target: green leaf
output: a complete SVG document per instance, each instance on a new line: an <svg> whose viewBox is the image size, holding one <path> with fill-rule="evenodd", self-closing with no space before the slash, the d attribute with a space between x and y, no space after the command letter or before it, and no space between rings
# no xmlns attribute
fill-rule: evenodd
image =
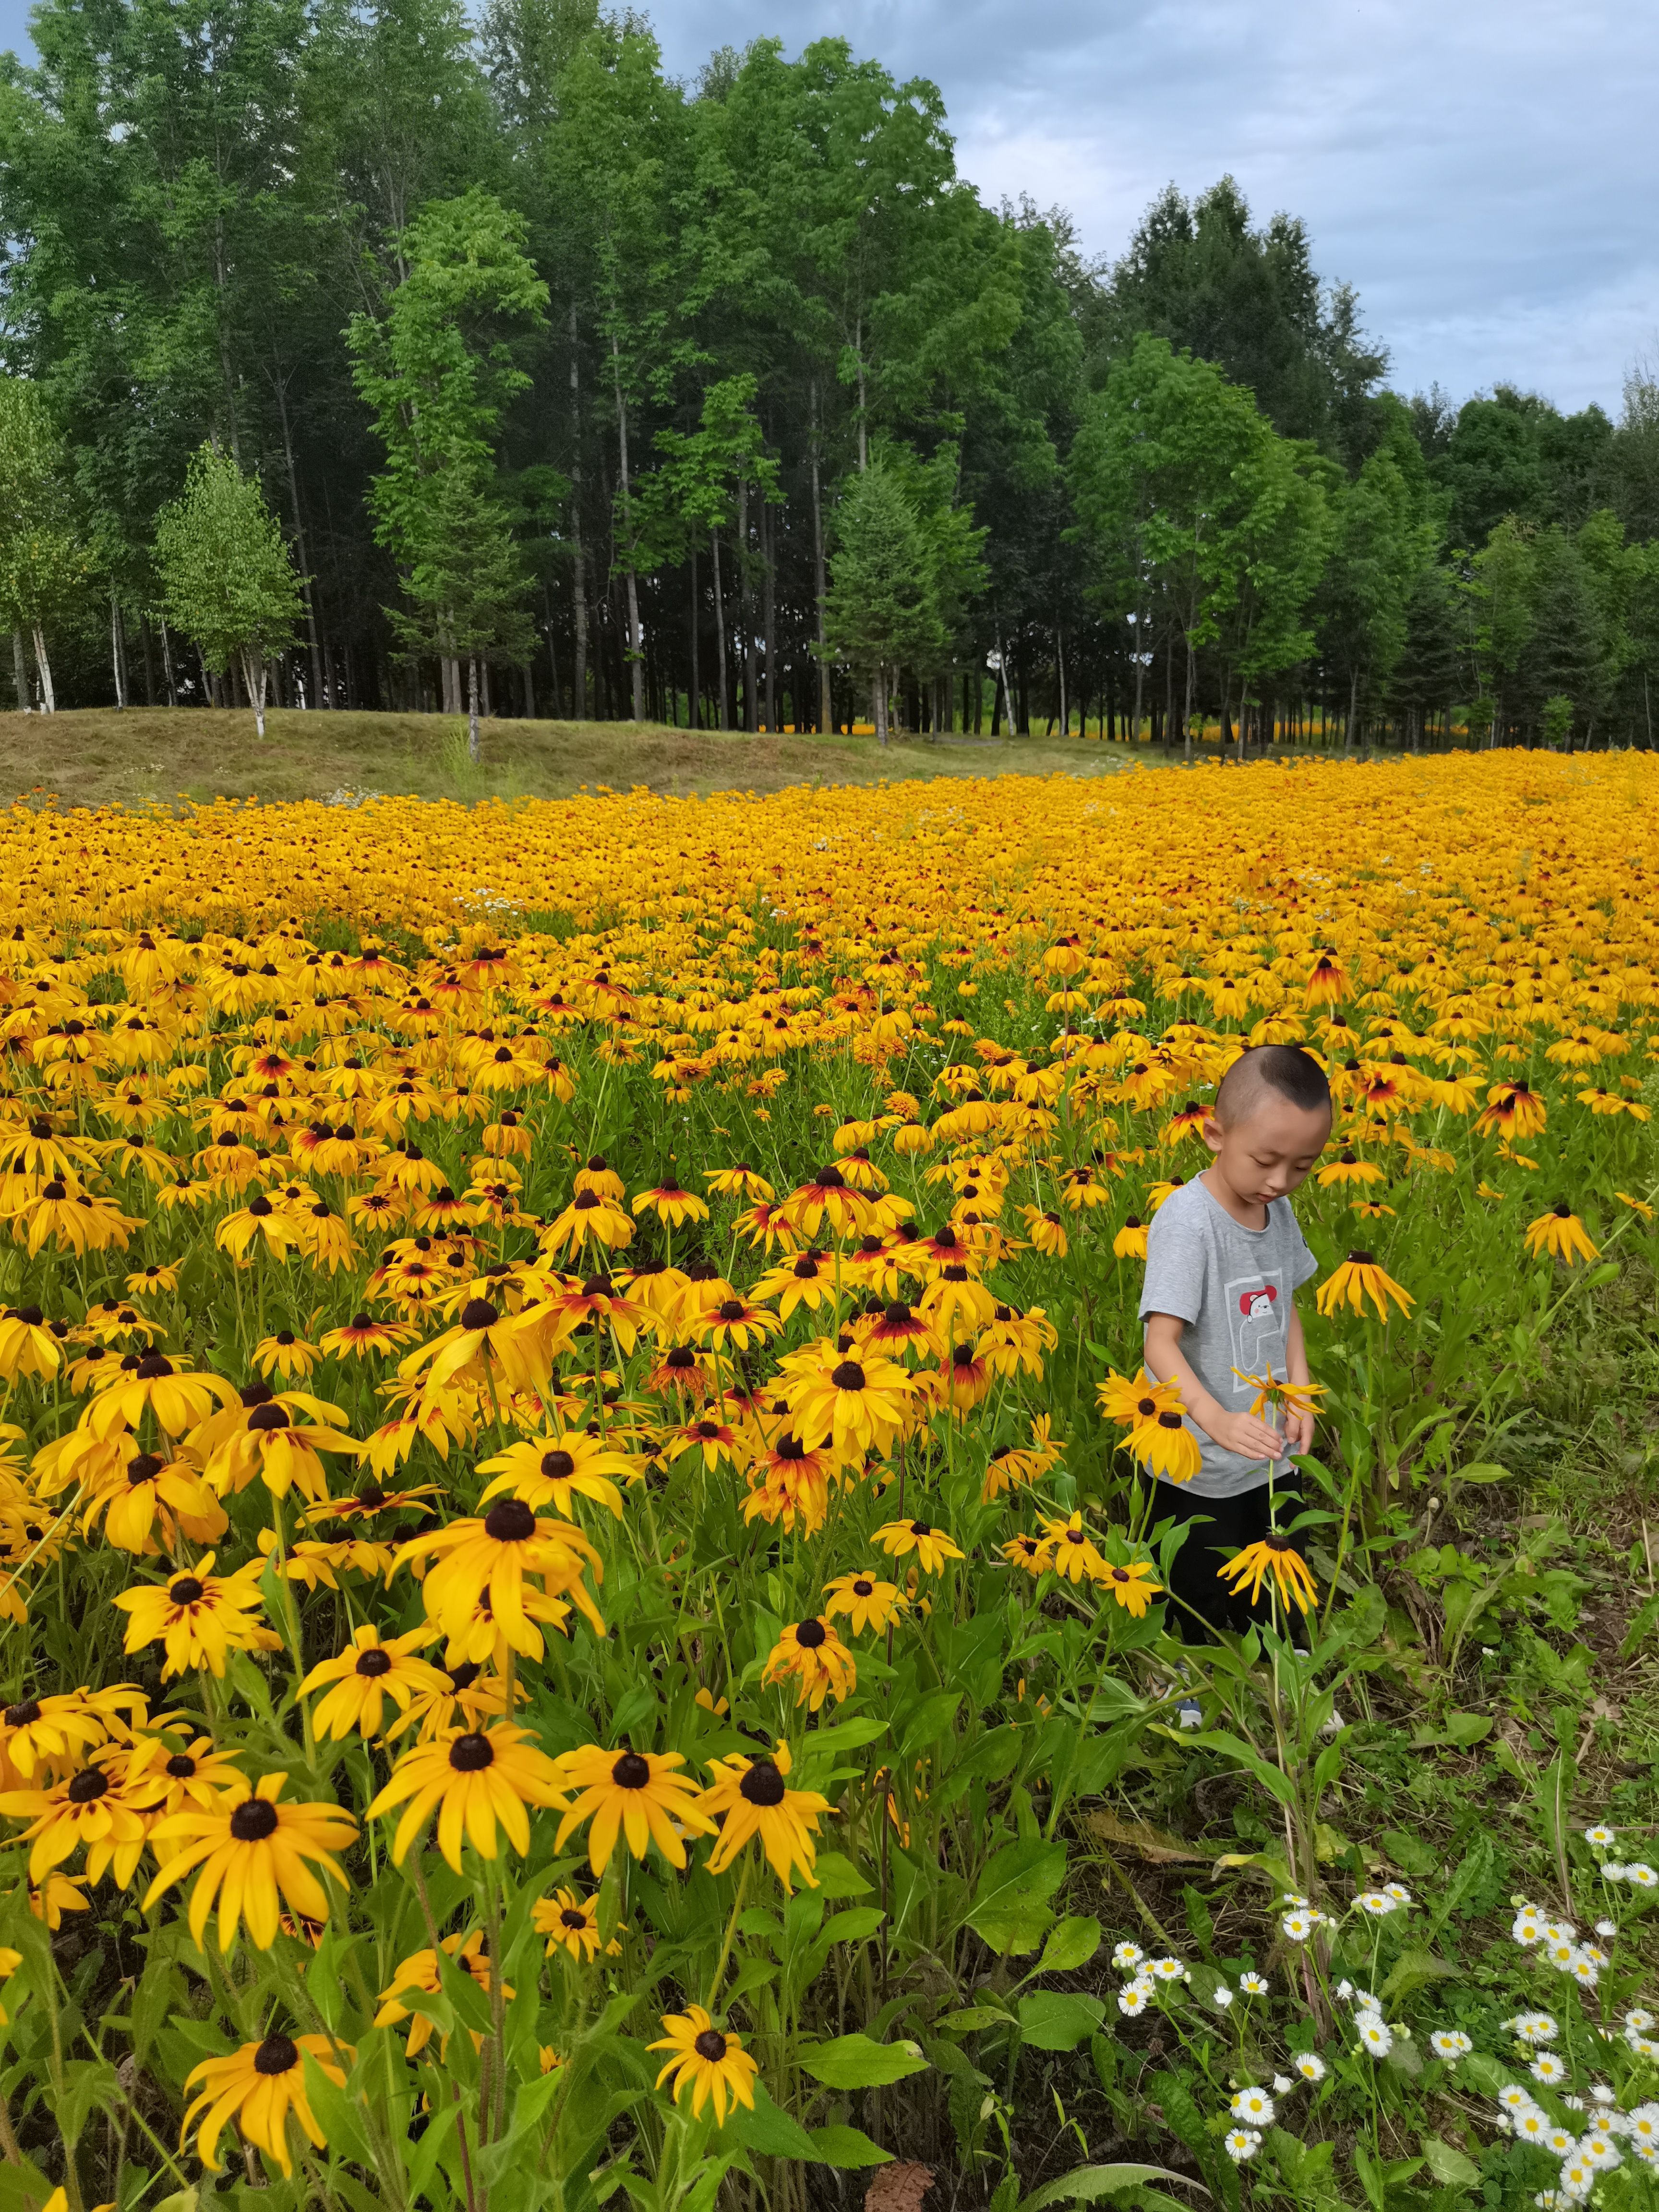
<svg viewBox="0 0 1659 2212"><path fill-rule="evenodd" d="M840 1851L821 1853L815 1863L814 1870L821 1893L829 1900L844 1899L870 1894L874 1886L861 1875L851 1859Z"/></svg>
<svg viewBox="0 0 1659 2212"><path fill-rule="evenodd" d="M894 2154L878 2145L860 2130L847 2124L831 2124L809 2130L812 2156L823 2164L843 2168L866 2167L892 2161Z"/></svg>
<svg viewBox="0 0 1659 2212"><path fill-rule="evenodd" d="M1105 2003L1097 1998L1067 1992L1038 1991L1021 1999L1018 2007L1018 2030L1024 2040L1039 2049L1057 2051L1072 2051L1097 2031L1104 2017Z"/></svg>
<svg viewBox="0 0 1659 2212"><path fill-rule="evenodd" d="M1646 1638L1659 1626L1659 1593L1644 1601L1632 1618L1620 1649L1620 1657L1629 1659Z"/></svg>
<svg viewBox="0 0 1659 2212"><path fill-rule="evenodd" d="M1385 2004L1437 1980L1457 1978L1460 1969L1421 1948L1408 1948L1399 1957L1378 1991Z"/></svg>
<svg viewBox="0 0 1659 2212"><path fill-rule="evenodd" d="M755 2102L753 2109L738 2107L727 2124L735 2139L762 2155L811 2160L816 2156L809 2133L799 2122L775 2105L763 2087L757 2082L754 2087Z"/></svg>
<svg viewBox="0 0 1659 2212"><path fill-rule="evenodd" d="M969 1923L992 1949L1004 1954L1036 1950L1055 1918L1046 1902L1064 1879L1066 1856L1063 1845L1032 1838L1016 1842L994 1855L982 1871L968 1917Z"/></svg>
<svg viewBox="0 0 1659 2212"><path fill-rule="evenodd" d="M963 1692L947 1690L933 1692L921 1701L905 1721L898 1750L902 1759L911 1759L940 1742L947 1735L956 1712L963 1701Z"/></svg>
<svg viewBox="0 0 1659 2212"><path fill-rule="evenodd" d="M802 2069L820 2083L835 2089L849 2090L883 2087L927 2069L927 2062L917 2045L903 2042L884 2045L858 2033L805 2047L799 2059Z"/></svg>
<svg viewBox="0 0 1659 2212"><path fill-rule="evenodd" d="M1444 2185L1468 2189L1477 2186L1480 2179L1480 2169L1467 2154L1435 2136L1426 2136L1421 2138L1421 2148L1429 2170L1436 2180Z"/></svg>
<svg viewBox="0 0 1659 2212"><path fill-rule="evenodd" d="M1066 1916L1051 1929L1035 1972L1038 1973L1059 1973L1076 1971L1096 1955L1103 1936L1099 1921L1091 1916Z"/></svg>
<svg viewBox="0 0 1659 2212"><path fill-rule="evenodd" d="M1087 2203L1158 2182L1175 2183L1204 2197L1211 2194L1201 2183L1169 2170L1142 2164L1086 2165L1041 2187L1022 2200L1018 2212L1045 2212L1049 2205L1069 2202Z"/></svg>

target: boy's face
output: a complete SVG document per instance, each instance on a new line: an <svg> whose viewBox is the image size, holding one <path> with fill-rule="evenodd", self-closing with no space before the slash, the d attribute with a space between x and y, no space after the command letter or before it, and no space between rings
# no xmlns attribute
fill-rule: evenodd
<svg viewBox="0 0 1659 2212"><path fill-rule="evenodd" d="M1259 1097L1251 1111L1243 1119L1224 1122L1212 1116L1203 1125L1202 1136L1215 1156L1217 1167L1235 1194L1246 1201L1266 1205L1294 1191L1305 1179L1329 1139L1332 1118L1329 1107L1305 1110L1274 1092Z"/></svg>

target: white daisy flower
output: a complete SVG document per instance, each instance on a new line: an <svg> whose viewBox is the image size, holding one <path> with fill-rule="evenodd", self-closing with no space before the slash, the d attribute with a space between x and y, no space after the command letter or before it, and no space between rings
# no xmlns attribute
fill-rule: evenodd
<svg viewBox="0 0 1659 2212"><path fill-rule="evenodd" d="M1578 1986L1594 1989L1599 1981L1599 1967L1595 1959L1586 1951L1580 1949L1569 1971Z"/></svg>
<svg viewBox="0 0 1659 2212"><path fill-rule="evenodd" d="M1400 1907L1409 1907L1413 1901L1409 1892L1400 1882L1391 1882L1384 1886L1384 1891Z"/></svg>
<svg viewBox="0 0 1659 2212"><path fill-rule="evenodd" d="M1568 2070L1565 2062L1553 2053L1544 2052L1532 2062L1528 2069L1534 2080L1546 2086L1553 2087L1566 2078Z"/></svg>
<svg viewBox="0 0 1659 2212"><path fill-rule="evenodd" d="M1287 1939L1298 1943L1306 1942L1313 1934L1316 1924L1315 1917L1306 1910L1299 1908L1285 1913L1280 1921L1281 1931Z"/></svg>
<svg viewBox="0 0 1659 2212"><path fill-rule="evenodd" d="M1659 2040L1635 2034L1627 2034L1626 2039L1627 2045L1635 2055L1650 2059L1659 2058Z"/></svg>
<svg viewBox="0 0 1659 2212"><path fill-rule="evenodd" d="M1577 2140L1569 2129L1551 2124L1546 2130L1543 2135L1536 2139L1538 2147L1563 2160L1572 2154L1577 2148Z"/></svg>
<svg viewBox="0 0 1659 2212"><path fill-rule="evenodd" d="M1275 2116L1275 2107L1272 2096L1256 2086L1248 2086L1237 2092L1231 2100L1229 2109L1231 2117L1237 2120L1261 2127L1271 2126Z"/></svg>
<svg viewBox="0 0 1659 2212"><path fill-rule="evenodd" d="M1624 1879L1637 1888L1646 1891L1659 1887L1659 1874L1651 1867L1644 1863L1632 1863L1624 1869Z"/></svg>
<svg viewBox="0 0 1659 2212"><path fill-rule="evenodd" d="M1277 2074L1273 2078L1272 2087L1273 2094L1276 2097L1281 2097L1290 2093L1295 2086L1290 2077Z"/></svg>
<svg viewBox="0 0 1659 2212"><path fill-rule="evenodd" d="M1297 1893L1285 1893L1279 1900L1281 1908L1293 1909L1305 1909L1311 1902L1307 1897Z"/></svg>
<svg viewBox="0 0 1659 2212"><path fill-rule="evenodd" d="M1626 1869L1623 1864L1610 1860L1603 1863L1599 1870L1604 1881L1616 1884L1626 1877Z"/></svg>
<svg viewBox="0 0 1659 2212"><path fill-rule="evenodd" d="M1337 1984L1334 1993L1338 2002L1346 2002L1352 1997L1354 1990L1354 1986L1352 1982L1345 1978Z"/></svg>
<svg viewBox="0 0 1659 2212"><path fill-rule="evenodd" d="M1603 1850L1611 1846L1615 1839L1616 1832L1614 1829L1604 1824L1598 1824L1587 1828L1583 1832L1585 1839L1596 1850Z"/></svg>
<svg viewBox="0 0 1659 2212"><path fill-rule="evenodd" d="M1225 1984L1218 1984L1212 1993L1209 2001L1215 2008L1224 2011L1231 2006L1234 2000L1234 1991Z"/></svg>
<svg viewBox="0 0 1659 2212"><path fill-rule="evenodd" d="M1239 1986L1245 1994L1250 1996L1267 1995L1270 1990L1270 1983L1265 1976L1253 1971L1247 1971L1239 1977Z"/></svg>
<svg viewBox="0 0 1659 2212"><path fill-rule="evenodd" d="M1598 2172L1607 2172L1622 2164L1621 2154L1609 2133L1599 2128L1587 2131L1578 2145L1578 2155Z"/></svg>
<svg viewBox="0 0 1659 2212"><path fill-rule="evenodd" d="M1595 2170L1580 2158L1576 2156L1563 2165L1561 2171L1561 2191L1569 2203L1582 2203L1587 2200L1595 2185Z"/></svg>
<svg viewBox="0 0 1659 2212"><path fill-rule="evenodd" d="M1372 2058L1382 2059L1393 2049L1395 2039L1393 2033L1377 2013L1364 2013L1357 2015L1354 2024L1359 2048Z"/></svg>
<svg viewBox="0 0 1659 2212"><path fill-rule="evenodd" d="M1577 1932L1576 1924L1568 1921L1547 1919L1542 1923L1542 1934L1546 1942L1576 1942Z"/></svg>
<svg viewBox="0 0 1659 2212"><path fill-rule="evenodd" d="M1611 2106L1615 2100L1615 2092L1607 2084L1592 2084L1589 2090L1589 2096L1595 2104L1601 2106Z"/></svg>
<svg viewBox="0 0 1659 2212"><path fill-rule="evenodd" d="M1576 1942L1567 1937L1547 1938L1541 1948L1540 1955L1553 1966L1561 1972L1569 1972L1580 1954Z"/></svg>
<svg viewBox="0 0 1659 2212"><path fill-rule="evenodd" d="M1474 2048L1471 2039L1461 2030L1437 2030L1428 2039L1436 2055L1449 2063L1467 2054Z"/></svg>
<svg viewBox="0 0 1659 2212"><path fill-rule="evenodd" d="M1380 1919L1392 1914L1397 1908L1395 1900L1384 1891L1368 1891L1358 1894L1354 1900L1356 1906L1371 1917Z"/></svg>
<svg viewBox="0 0 1659 2212"><path fill-rule="evenodd" d="M1517 2015L1502 2024L1524 2043L1534 2045L1553 2041L1559 2033L1559 2025L1553 2016L1543 2012L1532 2012Z"/></svg>
<svg viewBox="0 0 1659 2212"><path fill-rule="evenodd" d="M1142 1962L1146 1955L1141 1947L1131 1941L1121 1941L1115 1946L1112 1954L1112 1963L1121 1972L1133 1972Z"/></svg>
<svg viewBox="0 0 1659 2212"><path fill-rule="evenodd" d="M1626 2012L1623 2018L1623 2024L1626 2028L1638 2032L1644 2032L1654 2025L1654 2015L1644 2008L1637 2008Z"/></svg>
<svg viewBox="0 0 1659 2212"><path fill-rule="evenodd" d="M1497 2094L1497 2101L1501 2109L1511 2118L1516 2113L1531 2108L1534 2102L1530 2092L1516 2083L1504 2086Z"/></svg>
<svg viewBox="0 0 1659 2212"><path fill-rule="evenodd" d="M1224 2137L1224 2148L1236 2164L1243 2164L1253 2157L1261 2147L1261 2136L1254 2130L1242 2127L1230 2130Z"/></svg>
<svg viewBox="0 0 1659 2212"><path fill-rule="evenodd" d="M1604 1941L1611 1941L1616 1938L1619 1931L1618 1923L1612 1919L1604 1918L1595 1923L1595 1933Z"/></svg>
<svg viewBox="0 0 1659 2212"><path fill-rule="evenodd" d="M1553 2124L1547 2114L1535 2106L1530 2106L1526 2109L1513 2115L1510 2127L1517 2140L1536 2146L1541 2146Z"/></svg>
<svg viewBox="0 0 1659 2212"><path fill-rule="evenodd" d="M1583 2112L1586 2108L1583 2099L1574 2094L1562 2095L1560 2101L1566 2109L1574 2112Z"/></svg>
<svg viewBox="0 0 1659 2212"><path fill-rule="evenodd" d="M1530 1946L1541 1939L1542 1925L1540 1918L1533 1908L1524 1907L1516 1915L1511 1927L1512 1940L1524 1946Z"/></svg>
<svg viewBox="0 0 1659 2212"><path fill-rule="evenodd" d="M1659 2150L1659 2103L1647 2102L1636 2107L1626 2116L1628 2132L1633 2144L1644 2144Z"/></svg>
<svg viewBox="0 0 1659 2212"><path fill-rule="evenodd" d="M1187 1975L1187 1970L1179 1960L1172 1957L1165 1956L1150 1960L1146 1970L1156 1979L1169 1982L1184 1979Z"/></svg>
<svg viewBox="0 0 1659 2212"><path fill-rule="evenodd" d="M1304 2052L1296 2055L1292 2062L1297 2071L1304 2081L1316 2085L1324 2079L1328 2070L1325 2063L1318 2054L1314 2052ZM1659 2144L1659 2134L1656 2134L1656 2142Z"/></svg>
<svg viewBox="0 0 1659 2212"><path fill-rule="evenodd" d="M1152 1988L1149 1984L1136 1978L1121 1991L1117 1999L1119 2011L1127 2018L1139 2017L1152 2000Z"/></svg>

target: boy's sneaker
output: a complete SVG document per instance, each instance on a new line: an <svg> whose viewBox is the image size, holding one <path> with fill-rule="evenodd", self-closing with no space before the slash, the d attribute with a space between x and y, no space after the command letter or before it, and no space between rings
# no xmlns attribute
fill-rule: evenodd
<svg viewBox="0 0 1659 2212"><path fill-rule="evenodd" d="M1176 1710L1176 1725L1184 1729L1198 1728L1202 1725L1202 1712L1200 1705L1194 1698L1188 1697L1181 1701Z"/></svg>

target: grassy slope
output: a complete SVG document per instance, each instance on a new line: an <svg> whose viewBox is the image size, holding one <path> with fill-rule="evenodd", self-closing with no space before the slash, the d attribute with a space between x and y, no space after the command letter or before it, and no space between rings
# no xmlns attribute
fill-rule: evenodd
<svg viewBox="0 0 1659 2212"><path fill-rule="evenodd" d="M39 792L72 805L256 796L269 800L326 798L342 789L458 799L568 796L583 785L646 786L671 795L735 788L765 793L802 783L868 783L884 779L1029 773L1108 774L1127 760L1126 749L1088 740L912 741L880 750L872 739L696 732L662 726L507 720L483 724L483 761L476 769L465 760L465 725L450 717L346 712L271 712L262 745L246 711L137 708L66 712L53 717L0 714L0 801Z"/></svg>

